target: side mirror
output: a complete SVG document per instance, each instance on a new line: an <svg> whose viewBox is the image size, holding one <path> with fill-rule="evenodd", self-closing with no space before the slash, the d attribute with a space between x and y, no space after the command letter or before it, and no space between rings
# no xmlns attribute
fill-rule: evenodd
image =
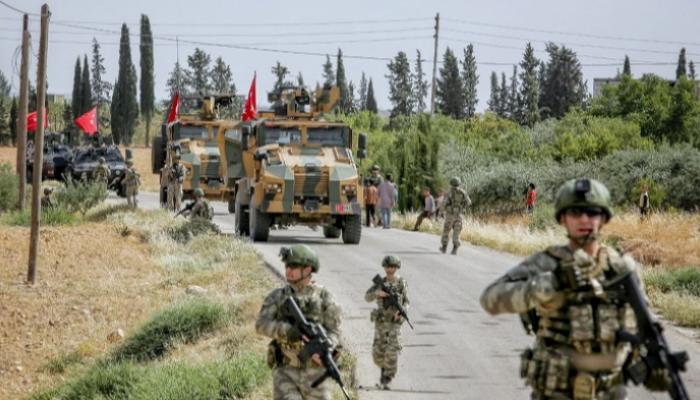
<svg viewBox="0 0 700 400"><path fill-rule="evenodd" d="M252 130L250 126L243 126L241 129L241 134L242 132L241 139L241 143L243 150L247 150L248 148L248 139L252 132Z"/></svg>
<svg viewBox="0 0 700 400"><path fill-rule="evenodd" d="M367 134L365 133L360 133L358 139L358 150L357 157L361 159L366 158L367 154Z"/></svg>

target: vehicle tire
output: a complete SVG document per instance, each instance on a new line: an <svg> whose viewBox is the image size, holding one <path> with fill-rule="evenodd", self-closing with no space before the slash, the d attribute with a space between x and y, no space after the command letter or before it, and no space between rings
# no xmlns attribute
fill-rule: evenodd
<svg viewBox="0 0 700 400"><path fill-rule="evenodd" d="M160 193L159 197L160 203L161 208L167 208L168 204L167 203L167 187L161 187L160 189Z"/></svg>
<svg viewBox="0 0 700 400"><path fill-rule="evenodd" d="M324 237L332 239L336 239L340 237L341 233L341 229L334 225L324 225L323 227L323 231Z"/></svg>
<svg viewBox="0 0 700 400"><path fill-rule="evenodd" d="M118 196L122 198L126 198L126 185L122 182L118 183L117 184L117 188L116 192Z"/></svg>
<svg viewBox="0 0 700 400"><path fill-rule="evenodd" d="M228 202L228 209L229 213L235 213L235 195L231 194L229 197Z"/></svg>
<svg viewBox="0 0 700 400"><path fill-rule="evenodd" d="M241 205L238 201L235 204L235 214L234 218L235 224L235 230L237 235L242 237L243 236L249 235L249 217L248 206Z"/></svg>
<svg viewBox="0 0 700 400"><path fill-rule="evenodd" d="M249 209L249 217L250 227L249 231L252 241L257 242L265 242L268 240L270 231L270 216L266 213L256 209Z"/></svg>
<svg viewBox="0 0 700 400"><path fill-rule="evenodd" d="M159 173L164 163L165 159L165 143L163 143L163 138L159 136L154 137L151 149L152 169L152 173Z"/></svg>
<svg viewBox="0 0 700 400"><path fill-rule="evenodd" d="M345 218L345 223L342 232L342 239L345 244L359 244L361 237L361 215L350 215Z"/></svg>

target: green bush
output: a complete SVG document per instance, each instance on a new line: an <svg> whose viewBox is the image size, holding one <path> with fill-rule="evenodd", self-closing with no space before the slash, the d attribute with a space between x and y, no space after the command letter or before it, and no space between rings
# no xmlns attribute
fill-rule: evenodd
<svg viewBox="0 0 700 400"><path fill-rule="evenodd" d="M82 363L83 358L79 353L75 352L69 353L62 353L57 357L51 360L46 364L39 369L46 372L52 374L60 374L64 373L67 368L72 365Z"/></svg>
<svg viewBox="0 0 700 400"><path fill-rule="evenodd" d="M112 356L113 361L131 360L136 361L146 361L159 358L165 354L176 341L193 342L202 335L218 328L227 320L227 314L225 308L221 305L202 299L194 299L176 305L155 315L134 334L126 339L123 344L116 348Z"/></svg>
<svg viewBox="0 0 700 400"><path fill-rule="evenodd" d="M60 207L54 207L50 208L41 208L40 224L45 225L55 226L62 225L72 225L77 223L81 220L71 213ZM0 222L6 225L19 226L30 226L31 222L31 211L28 207L21 211L14 211L3 214L0 218Z"/></svg>
<svg viewBox="0 0 700 400"><path fill-rule="evenodd" d="M11 209L15 207L17 203L18 193L18 175L13 172L12 166L8 163L0 163L0 213Z"/></svg>
<svg viewBox="0 0 700 400"><path fill-rule="evenodd" d="M700 270L696 267L689 267L678 269L655 269L644 274L645 285L658 289L663 293L674 292L700 297Z"/></svg>
<svg viewBox="0 0 700 400"><path fill-rule="evenodd" d="M188 219L184 224L175 227L169 228L167 232L172 239L180 243L187 243L194 237L199 235L212 233L219 234L220 230L218 226L211 221L201 218Z"/></svg>
<svg viewBox="0 0 700 400"><path fill-rule="evenodd" d="M115 364L105 363L99 363L89 370L87 374L63 386L30 397L30 400L63 400L94 399L129 400L134 386L141 378L142 372L140 368L130 363L119 363Z"/></svg>
<svg viewBox="0 0 700 400"><path fill-rule="evenodd" d="M58 204L70 212L79 212L84 216L88 210L104 201L107 197L107 189L104 184L96 182L84 182L72 180L67 180L66 186L57 191L55 198Z"/></svg>

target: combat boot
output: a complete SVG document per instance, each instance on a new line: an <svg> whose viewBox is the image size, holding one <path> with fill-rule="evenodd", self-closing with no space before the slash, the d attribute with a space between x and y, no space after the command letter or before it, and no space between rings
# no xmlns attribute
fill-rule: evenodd
<svg viewBox="0 0 700 400"><path fill-rule="evenodd" d="M440 248L440 250L443 254L446 253L447 247L447 245L442 245Z"/></svg>
<svg viewBox="0 0 700 400"><path fill-rule="evenodd" d="M453 248L451 252L452 255L457 255L457 253L458 247L453 247Z"/></svg>
<svg viewBox="0 0 700 400"><path fill-rule="evenodd" d="M382 388L384 390L391 390L390 385L392 379L389 377L384 377L384 382Z"/></svg>

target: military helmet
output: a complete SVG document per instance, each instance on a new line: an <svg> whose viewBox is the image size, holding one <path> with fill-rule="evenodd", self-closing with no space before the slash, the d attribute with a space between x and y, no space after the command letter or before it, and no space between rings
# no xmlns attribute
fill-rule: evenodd
<svg viewBox="0 0 700 400"><path fill-rule="evenodd" d="M128 166L132 166L133 164L133 160L131 159L127 159L125 162L126 165Z"/></svg>
<svg viewBox="0 0 700 400"><path fill-rule="evenodd" d="M280 256L285 264L311 266L313 272L319 272L320 264L316 252L306 245L296 245L289 247L282 247L280 251Z"/></svg>
<svg viewBox="0 0 700 400"><path fill-rule="evenodd" d="M52 193L53 191L53 189L49 187L47 187L43 189L43 193L46 195L48 195Z"/></svg>
<svg viewBox="0 0 700 400"><path fill-rule="evenodd" d="M98 161L100 162L98 163L102 163L101 164L105 162L105 158L103 157L99 157Z"/></svg>
<svg viewBox="0 0 700 400"><path fill-rule="evenodd" d="M388 255L383 258L382 263L382 267L392 266L396 266L397 268L401 268L401 261L399 257L392 255Z"/></svg>
<svg viewBox="0 0 700 400"><path fill-rule="evenodd" d="M558 222L561 214L570 208L577 207L599 207L606 215L608 220L613 217L613 213L610 192L604 184L596 180L590 179L573 179L566 182L560 187L555 200L555 217Z"/></svg>
<svg viewBox="0 0 700 400"><path fill-rule="evenodd" d="M195 190L194 188L193 195L196 197L203 197L204 195L204 193L202 189L200 188L196 188Z"/></svg>
<svg viewBox="0 0 700 400"><path fill-rule="evenodd" d="M454 187L457 187L461 185L461 183L460 178L455 176L450 179L450 185Z"/></svg>
<svg viewBox="0 0 700 400"><path fill-rule="evenodd" d="M375 164L375 165L372 166L371 171L379 171L380 169L380 167L379 166Z"/></svg>

